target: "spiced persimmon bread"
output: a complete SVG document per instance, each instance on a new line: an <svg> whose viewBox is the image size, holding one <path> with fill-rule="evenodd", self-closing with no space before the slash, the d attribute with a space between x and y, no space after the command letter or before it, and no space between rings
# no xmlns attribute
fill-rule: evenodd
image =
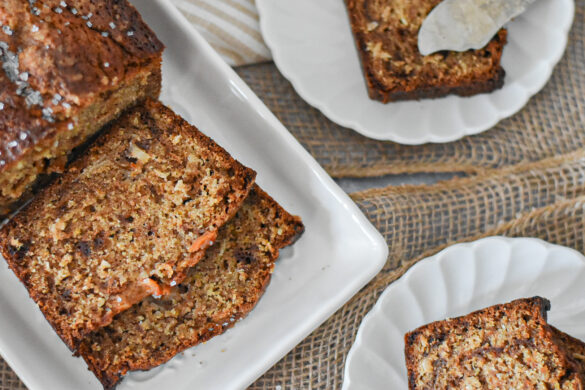
<svg viewBox="0 0 585 390"><path fill-rule="evenodd" d="M441 97L450 94L465 96L492 91L503 86L505 72L500 63L507 32L503 29L482 49L462 52L444 51L425 56L421 55L418 49L418 33L424 19L442 0L345 0L355 42L361 62L369 96L384 103L401 100Z"/></svg>
<svg viewBox="0 0 585 390"><path fill-rule="evenodd" d="M146 370L164 363L181 351L222 333L250 312L259 300L269 281L280 248L290 244L301 234L304 228L300 218L291 215L256 185L244 204L233 219L220 229L216 243L208 249L204 257L190 272L187 278L173 289L171 293L159 299L150 297L117 316L112 323L87 337L80 345L79 352L107 390L114 387L126 372L132 370Z"/></svg>
<svg viewBox="0 0 585 390"><path fill-rule="evenodd" d="M163 46L132 5L125 0L1 0L0 5L0 216L8 213L30 192L39 178L52 172L61 172L71 151L83 143L107 123L120 115L122 111L147 97L158 98L161 84L161 58Z"/></svg>
<svg viewBox="0 0 585 390"><path fill-rule="evenodd" d="M0 248L10 267L25 285L47 319L69 347L74 350L78 342L90 332L110 323L115 315L150 295L164 295L172 286L181 283L188 269L200 260L206 248L215 240L218 228L230 219L241 206L254 182L255 172L236 161L223 149L160 103L149 100L125 115L111 126L84 155L74 162L63 175L39 194L0 230Z"/></svg>
<svg viewBox="0 0 585 390"><path fill-rule="evenodd" d="M546 313L550 308L549 300L539 297L532 297L486 308L461 317L430 323L405 335L405 350L409 389L583 389L585 385L585 370L578 351L582 350L581 343L556 330L546 323Z"/></svg>

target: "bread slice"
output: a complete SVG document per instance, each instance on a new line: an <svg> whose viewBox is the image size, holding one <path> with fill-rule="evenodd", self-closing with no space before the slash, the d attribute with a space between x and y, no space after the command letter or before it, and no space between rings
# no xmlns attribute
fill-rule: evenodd
<svg viewBox="0 0 585 390"><path fill-rule="evenodd" d="M168 295L160 299L150 297L117 316L111 324L87 337L80 345L79 352L106 389L112 388L129 370L146 370L166 362L179 352L224 332L251 311L260 298L268 283L280 248L290 244L303 232L302 220L289 214L256 185L245 203L233 219L220 230L217 241L206 253L205 257L191 271L188 277Z"/></svg>
<svg viewBox="0 0 585 390"><path fill-rule="evenodd" d="M418 49L418 33L424 19L441 0L345 0L353 34L362 65L370 98L386 103L392 101L440 97L450 94L468 96L495 90L503 86L505 72L501 66L500 61L506 40L506 30L502 29L483 49L463 52L444 51L425 56L421 55Z"/></svg>
<svg viewBox="0 0 585 390"><path fill-rule="evenodd" d="M136 9L125 0L3 0L0 4L0 215L6 215L26 198L40 178L53 172L62 172L70 152L83 143L107 123L116 118L127 108L148 97L157 98L161 87L161 60L163 45L141 18Z"/></svg>
<svg viewBox="0 0 585 390"><path fill-rule="evenodd" d="M563 345L563 348L567 350L569 354L580 366L580 371L585 373L585 344L584 342L569 335L563 332L551 325L551 327L554 336L558 343Z"/></svg>
<svg viewBox="0 0 585 390"><path fill-rule="evenodd" d="M461 317L430 323L405 335L405 350L409 389L450 389L454 388L477 389L584 389L585 377L582 362L571 352L567 342L563 342L553 328L546 323L546 312L551 306L545 298L533 297L483 309Z"/></svg>
<svg viewBox="0 0 585 390"><path fill-rule="evenodd" d="M149 295L163 295L173 285L180 283L188 269L201 258L206 247L215 240L218 228L237 212L254 183L255 172L237 162L223 149L160 103L148 101L121 118L61 177L44 190L0 231L0 248L9 265L25 285L47 319L70 348L75 349L77 342L90 332L111 322L114 316Z"/></svg>

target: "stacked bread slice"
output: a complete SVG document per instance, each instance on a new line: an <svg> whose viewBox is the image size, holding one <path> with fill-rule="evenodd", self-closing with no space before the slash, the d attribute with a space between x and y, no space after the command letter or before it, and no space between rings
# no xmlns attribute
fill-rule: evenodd
<svg viewBox="0 0 585 390"><path fill-rule="evenodd" d="M39 17L55 29L45 31L47 65L60 81L71 69L53 64L75 60L80 71L88 91L66 117L35 117L38 110L15 98L5 112L19 113L22 125L42 123L47 140L62 140L62 123L74 123L73 127L64 125L76 140L63 150L47 144L39 131L19 161L45 159L50 167L54 156L64 156L99 128L103 129L87 148L78 150L61 173L0 229L0 251L53 328L72 351L83 357L105 388L113 388L129 370L144 370L162 364L181 351L225 331L252 310L266 288L281 247L291 244L305 229L299 217L291 215L255 184L256 172L234 159L227 151L155 99L160 91L160 57L162 45L127 1L107 0L98 8L94 0L71 0L66 3L51 0L9 1L0 6L0 23L10 23L15 38L29 36L22 23L35 23ZM61 35L74 27L82 44L90 45L89 53L73 58L52 34ZM28 176L22 193L14 193L6 203L16 202L41 172L20 164L18 173L0 171L0 181L12 182L14 175ZM6 82L7 56L28 51L0 44L0 83ZM0 137L0 143L18 135L15 121L3 123L9 127ZM11 91L11 79L5 91L17 97L28 90ZM21 43L35 45L42 38L34 36ZM102 75L99 86L92 83L94 72ZM61 82L62 88L82 87ZM125 82L131 83L128 91L120 86ZM69 91L71 100L81 96ZM25 61L11 62L20 68ZM139 76L149 79L145 87ZM0 195L0 213L5 202Z"/></svg>
<svg viewBox="0 0 585 390"><path fill-rule="evenodd" d="M78 351L105 387L113 386L129 370L147 370L167 361L177 353L223 332L252 310L268 284L280 248L292 243L304 229L300 219L289 214L256 185L234 218L219 230L217 241L207 252L197 266L192 268L188 276L167 295L159 299L150 297L116 317L112 323L83 340Z"/></svg>

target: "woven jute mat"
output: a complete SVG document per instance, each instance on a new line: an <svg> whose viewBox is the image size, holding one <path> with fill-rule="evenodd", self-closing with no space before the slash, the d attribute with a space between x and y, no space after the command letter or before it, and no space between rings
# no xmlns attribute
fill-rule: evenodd
<svg viewBox="0 0 585 390"><path fill-rule="evenodd" d="M479 135L467 137L453 143L416 146L405 146L390 142L382 142L366 138L351 130L336 125L301 99L289 83L278 71L273 64L237 68L237 72L300 142L333 177L369 177L390 174L421 172L458 172L476 173L489 168L495 168L530 161L535 161L573 151L585 147L585 0L577 0L576 12L566 53L555 69L551 78L543 90L531 99L525 108L515 115L502 121L494 128Z"/></svg>
<svg viewBox="0 0 585 390"><path fill-rule="evenodd" d="M483 173L467 178L458 178L432 185L402 186L371 190L352 194L353 199L384 236L390 248L390 255L381 273L336 313L250 387L253 389L336 389L341 386L345 359L362 319L371 308L383 290L420 259L456 242L468 241L488 235L533 236L583 251L585 239L585 149L570 154ZM17 377L0 358L0 390L25 389Z"/></svg>

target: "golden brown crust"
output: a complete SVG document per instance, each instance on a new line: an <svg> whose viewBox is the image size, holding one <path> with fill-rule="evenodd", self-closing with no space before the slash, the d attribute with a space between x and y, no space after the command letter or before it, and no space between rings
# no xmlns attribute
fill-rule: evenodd
<svg viewBox="0 0 585 390"><path fill-rule="evenodd" d="M500 64L501 57L506 40L506 30L502 28L484 49L459 53L446 51L423 56L418 51L418 32L425 16L442 0L413 0L408 2L401 0L346 0L346 4L355 42L359 55L370 98L387 103L392 101L440 97L450 94L465 96L492 91L503 86L505 73Z"/></svg>
<svg viewBox="0 0 585 390"><path fill-rule="evenodd" d="M582 388L585 381L582 368L570 353L565 344L559 341L552 328L546 322L546 313L550 308L549 300L539 297L532 297L482 309L464 316L431 323L423 326L405 335L405 355L410 389L485 388L546 388L573 389Z"/></svg>
<svg viewBox="0 0 585 390"><path fill-rule="evenodd" d="M214 232L234 215L245 199L254 182L255 172L241 165L213 141L158 102L148 101L122 117L80 158L69 167L67 172L44 190L0 231L1 250L9 265L25 285L47 319L70 348L75 349L77 342L91 331L108 324L116 314L150 294L161 295L171 283L180 283L188 268L200 258L204 249L192 248L193 241L209 232Z"/></svg>
<svg viewBox="0 0 585 390"><path fill-rule="evenodd" d="M82 342L79 352L106 389L112 388L128 371L149 369L164 363L180 352L224 332L249 313L257 303L269 282L272 270L281 248L292 243L302 232L304 228L300 219L289 214L256 185L245 202L233 219L220 230L216 244L206 252L204 259L194 267L182 285L177 286L167 299L156 300L151 297L116 317L113 323L91 335Z"/></svg>
<svg viewBox="0 0 585 390"><path fill-rule="evenodd" d="M16 167L20 161L32 159L31 155L46 154L48 164L65 154L58 147L59 135L71 132L87 133L86 125L80 119L88 109L95 110L92 104L101 98L106 101L120 86L133 80L146 68L156 67L153 73L160 73L160 64L163 45L143 21L137 11L125 0L71 0L66 2L58 0L4 0L0 5L0 136L0 175ZM147 95L154 98L158 97L159 84L153 91L144 88L145 94L138 90L136 98L121 99L126 105L112 111L110 121L132 102ZM28 168L32 177L24 177L31 184L36 177L38 169ZM11 194L0 206L4 207L12 200L16 201L19 196ZM59 153L52 153L44 148L56 149ZM22 183L14 180L13 185L22 187ZM12 192L25 192L29 186ZM48 166L42 173L51 172ZM73 147L83 143L82 138Z"/></svg>

